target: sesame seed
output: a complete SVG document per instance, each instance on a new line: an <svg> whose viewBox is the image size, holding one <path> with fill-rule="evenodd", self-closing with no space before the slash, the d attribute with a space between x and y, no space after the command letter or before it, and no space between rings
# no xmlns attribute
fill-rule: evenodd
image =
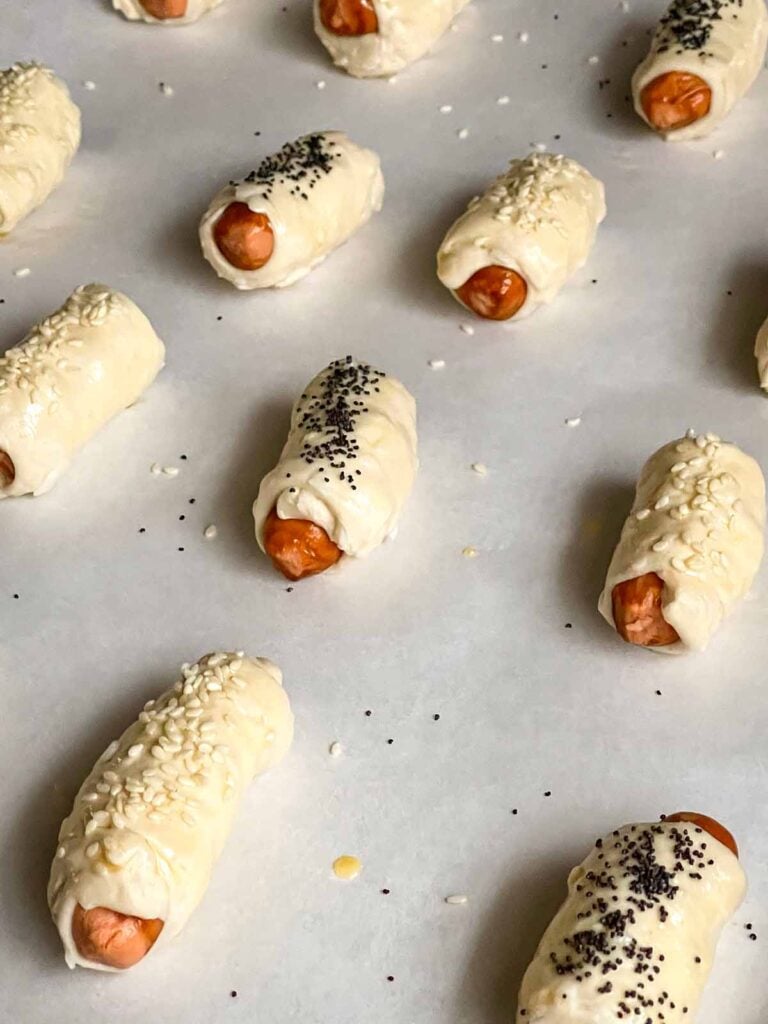
<svg viewBox="0 0 768 1024"><path fill-rule="evenodd" d="M453 109L452 105L448 104L443 104L439 109L440 114L447 114L451 113Z"/></svg>
<svg viewBox="0 0 768 1024"><path fill-rule="evenodd" d="M503 95L498 97L496 101L498 105L503 106L510 104L510 97L507 95Z"/></svg>
<svg viewBox="0 0 768 1024"><path fill-rule="evenodd" d="M478 553L477 549L470 545L462 549L462 555L467 558L473 558L477 557Z"/></svg>
<svg viewBox="0 0 768 1024"><path fill-rule="evenodd" d="M326 84L325 80L320 80L316 82L316 88L321 91L325 89L326 88Z"/></svg>
<svg viewBox="0 0 768 1024"><path fill-rule="evenodd" d="M96 83L90 80L84 80L82 83L83 87L88 91L94 91L96 88Z"/></svg>
<svg viewBox="0 0 768 1024"><path fill-rule="evenodd" d="M456 894L445 897L445 903L451 905L464 905L468 903L468 897L463 894Z"/></svg>
<svg viewBox="0 0 768 1024"><path fill-rule="evenodd" d="M487 466L483 463L479 462L471 463L471 468L474 473L480 476L486 476L488 472Z"/></svg>
<svg viewBox="0 0 768 1024"><path fill-rule="evenodd" d="M329 747L329 753L331 757L337 758L342 754L343 750L341 743L335 740Z"/></svg>
<svg viewBox="0 0 768 1024"><path fill-rule="evenodd" d="M577 417L566 418L565 425L571 428L577 427L582 423L581 416L575 416Z"/></svg>
<svg viewBox="0 0 768 1024"><path fill-rule="evenodd" d="M22 267L13 271L14 276L18 278L23 278L28 277L31 273L31 268L27 267Z"/></svg>
<svg viewBox="0 0 768 1024"><path fill-rule="evenodd" d="M469 129L465 127L458 130L456 134L460 140L464 140L468 137L469 133Z"/></svg>
<svg viewBox="0 0 768 1024"><path fill-rule="evenodd" d="M441 359L430 359L428 362L428 366L432 369L438 370L445 368L445 360Z"/></svg>
<svg viewBox="0 0 768 1024"><path fill-rule="evenodd" d="M498 33L491 36L491 41L494 43L499 43L503 42L504 38L503 34Z"/></svg>
<svg viewBox="0 0 768 1024"><path fill-rule="evenodd" d="M173 95L174 91L173 87L168 84L169 83L161 82L159 84L159 89L163 95L169 97Z"/></svg>
<svg viewBox="0 0 768 1024"><path fill-rule="evenodd" d="M459 324L459 329L464 333L469 336L473 336L475 333L475 328L470 324L463 322Z"/></svg>
<svg viewBox="0 0 768 1024"><path fill-rule="evenodd" d="M203 533L204 538L210 540L216 537L218 532L217 528L215 524L209 524L205 529Z"/></svg>
<svg viewBox="0 0 768 1024"><path fill-rule="evenodd" d="M529 41L530 37L529 33L527 31L523 31L518 34L518 42L525 44Z"/></svg>

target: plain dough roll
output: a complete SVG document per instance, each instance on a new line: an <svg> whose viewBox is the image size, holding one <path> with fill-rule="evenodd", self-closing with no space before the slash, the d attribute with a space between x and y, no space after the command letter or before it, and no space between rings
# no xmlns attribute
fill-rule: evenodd
<svg viewBox="0 0 768 1024"><path fill-rule="evenodd" d="M165 922L155 947L173 938L184 926L206 891L213 866L225 843L244 790L253 778L280 762L291 745L294 722L279 669L269 661L236 653L209 654L193 666L183 665L181 679L156 701L149 701L135 723L105 751L77 794L72 811L62 824L48 888L48 902L63 943L67 965L111 969L82 958L72 940L72 916L77 903L86 910L102 906L120 913Z"/></svg>
<svg viewBox="0 0 768 1024"><path fill-rule="evenodd" d="M508 171L496 179L483 195L472 200L467 210L448 231L438 251L437 274L442 283L454 293L476 272L486 266L497 265L516 271L527 283L526 300L514 318L519 319L532 313L539 305L551 302L568 279L586 262L594 242L597 228L606 215L604 186L578 163L564 156L534 153L526 158L512 161Z"/></svg>
<svg viewBox="0 0 768 1024"><path fill-rule="evenodd" d="M316 34L330 54L335 64L353 76L360 78L388 76L396 73L423 56L447 30L452 20L471 0L372 0L378 22L378 31L359 36L343 37L327 30L319 16L320 0L314 0L314 21Z"/></svg>
<svg viewBox="0 0 768 1024"><path fill-rule="evenodd" d="M0 73L0 234L8 233L28 214L42 203L61 181L79 145L81 136L80 111L71 99L66 85L48 69L36 63L18 63Z"/></svg>
<svg viewBox="0 0 768 1024"><path fill-rule="evenodd" d="M120 12L128 19L134 21L140 20L148 23L157 24L169 27L178 26L189 24L197 20L202 16L219 5L224 0L188 0L186 13L182 17L166 18L156 18L150 14L139 0L112 0L114 9Z"/></svg>
<svg viewBox="0 0 768 1024"><path fill-rule="evenodd" d="M610 564L598 610L613 627L612 592L617 584L647 573L656 573L664 583L662 602L663 618L678 632L680 643L647 649L667 653L681 653L687 649L704 650L717 627L750 588L764 553L765 486L762 472L756 461L732 444L723 442L713 433L696 436L691 431L685 438L671 442L652 455L642 470L633 505Z"/></svg>
<svg viewBox="0 0 768 1024"><path fill-rule="evenodd" d="M569 874L567 897L545 933L521 984L516 1021L520 1024L595 1024L618 1020L672 1024L691 1024L710 971L721 929L743 901L747 882L737 857L724 844L690 823L663 822L627 825L599 839L588 857Z"/></svg>
<svg viewBox="0 0 768 1024"><path fill-rule="evenodd" d="M764 0L675 0L659 24L648 55L635 71L631 83L636 112L648 123L641 101L643 89L658 76L674 71L695 74L711 88L711 109L706 115L687 126L664 133L668 140L678 141L703 137L711 132L727 115L735 104L750 88L762 67L768 41L768 14Z"/></svg>
<svg viewBox="0 0 768 1024"><path fill-rule="evenodd" d="M263 528L268 515L275 508L280 519L306 519L323 528L331 539L347 556L365 556L395 532L401 511L412 487L418 467L415 400L398 380L348 357L332 363L313 379L293 407L289 436L277 465L263 480L253 507L257 540L264 551Z"/></svg>
<svg viewBox="0 0 768 1024"><path fill-rule="evenodd" d="M143 312L126 296L98 283L78 287L61 309L35 326L21 343L0 357L0 451L10 456L16 471L12 483L0 487L0 497L46 493L64 472L76 451L101 427L118 412L134 403L155 378L164 363L165 348Z"/></svg>
<svg viewBox="0 0 768 1024"><path fill-rule="evenodd" d="M201 220L199 233L204 256L219 276L243 290L287 286L302 278L369 220L372 214L382 208L384 184L378 156L370 150L358 146L340 131L324 131L305 136L284 146L279 152L267 158L241 182L228 184L215 197ZM251 210L268 216L275 236L274 251L267 263L258 270L249 271L236 268L225 259L214 240L214 226L227 207L234 202L245 203Z"/></svg>
<svg viewBox="0 0 768 1024"><path fill-rule="evenodd" d="M758 333L756 338L755 349L760 384L762 388L768 390L768 319L766 319Z"/></svg>

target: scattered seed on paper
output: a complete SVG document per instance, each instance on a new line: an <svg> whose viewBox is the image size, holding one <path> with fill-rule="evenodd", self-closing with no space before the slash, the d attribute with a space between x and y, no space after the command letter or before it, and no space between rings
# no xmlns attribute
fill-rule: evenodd
<svg viewBox="0 0 768 1024"><path fill-rule="evenodd" d="M468 897L463 894L457 894L445 897L445 903L451 905L465 905L468 901Z"/></svg>
<svg viewBox="0 0 768 1024"><path fill-rule="evenodd" d="M524 44L528 42L530 37L529 33L527 31L523 31L518 34L518 38L519 42L524 43Z"/></svg>
<svg viewBox="0 0 768 1024"><path fill-rule="evenodd" d="M326 84L325 80L320 80L316 82L316 87L318 90L322 90L326 88Z"/></svg>
<svg viewBox="0 0 768 1024"><path fill-rule="evenodd" d="M329 753L331 757L337 758L342 754L343 750L341 743L338 741L334 741L329 748Z"/></svg>
<svg viewBox="0 0 768 1024"><path fill-rule="evenodd" d="M723 149L719 149L714 151L712 155L715 160L719 160L723 159L725 155L725 151Z"/></svg>
<svg viewBox="0 0 768 1024"><path fill-rule="evenodd" d="M480 476L486 476L488 472L488 468L484 463L480 462L476 462L471 464L471 468L473 472Z"/></svg>
<svg viewBox="0 0 768 1024"><path fill-rule="evenodd" d="M492 35L491 40L494 43L499 43L503 42L504 38L503 34L496 34Z"/></svg>
<svg viewBox="0 0 768 1024"><path fill-rule="evenodd" d="M588 64L593 65L597 65L600 59L597 55L593 55L588 58Z"/></svg>
<svg viewBox="0 0 768 1024"><path fill-rule="evenodd" d="M462 140L466 139L469 134L468 128L462 128L457 131L457 137Z"/></svg>
<svg viewBox="0 0 768 1024"><path fill-rule="evenodd" d="M174 90L172 86L164 82L159 82L159 88L163 95L170 97L174 94Z"/></svg>
<svg viewBox="0 0 768 1024"><path fill-rule="evenodd" d="M175 477L179 475L180 471L178 467L170 466L166 466L162 468L162 473L167 476L171 477Z"/></svg>
<svg viewBox="0 0 768 1024"><path fill-rule="evenodd" d="M21 278L25 278L31 274L31 268L27 267L22 267L17 269L13 272L15 277Z"/></svg>
<svg viewBox="0 0 768 1024"><path fill-rule="evenodd" d="M94 91L96 88L96 84L91 80L86 80L82 82L83 87L88 91Z"/></svg>
<svg viewBox="0 0 768 1024"><path fill-rule="evenodd" d="M503 106L510 104L510 97L507 95L503 95L498 97L496 101L498 105Z"/></svg>
<svg viewBox="0 0 768 1024"><path fill-rule="evenodd" d="M471 324L461 322L459 326L461 331L469 336L473 336L475 333L475 329Z"/></svg>
<svg viewBox="0 0 768 1024"><path fill-rule="evenodd" d="M342 855L335 860L332 866L334 874L339 878L343 880L351 880L357 877L360 873L362 869L362 863L357 857L348 855Z"/></svg>
<svg viewBox="0 0 768 1024"><path fill-rule="evenodd" d="M451 104L443 104L439 109L440 114L448 114L452 112L453 108Z"/></svg>
<svg viewBox="0 0 768 1024"><path fill-rule="evenodd" d="M161 475L162 470L158 463L153 463L150 467L150 471L152 475L157 476Z"/></svg>
<svg viewBox="0 0 768 1024"><path fill-rule="evenodd" d="M218 532L217 528L214 523L206 527L203 534L205 539L213 539L217 536Z"/></svg>
<svg viewBox="0 0 768 1024"><path fill-rule="evenodd" d="M437 370L445 368L445 360L441 359L432 359L428 361L428 366L433 369Z"/></svg>
<svg viewBox="0 0 768 1024"><path fill-rule="evenodd" d="M462 551L462 555L467 558L473 558L477 557L478 553L477 549L472 546L466 546Z"/></svg>
<svg viewBox="0 0 768 1024"><path fill-rule="evenodd" d="M566 426L573 428L578 427L581 422L581 416L574 417L568 418L565 421Z"/></svg>

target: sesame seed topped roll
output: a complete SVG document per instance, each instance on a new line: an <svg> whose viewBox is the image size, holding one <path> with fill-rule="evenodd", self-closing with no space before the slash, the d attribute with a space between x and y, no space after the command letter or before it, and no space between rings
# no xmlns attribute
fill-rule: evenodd
<svg viewBox="0 0 768 1024"><path fill-rule="evenodd" d="M192 23L220 4L224 0L112 0L113 8L122 13L128 20L139 21L167 26L179 26Z"/></svg>
<svg viewBox="0 0 768 1024"><path fill-rule="evenodd" d="M314 0L314 21L316 34L331 56L335 64L355 77L366 78L392 75L424 56L447 30L451 21L470 0Z"/></svg>
<svg viewBox="0 0 768 1024"><path fill-rule="evenodd" d="M243 793L253 778L275 766L289 750L293 733L293 719L279 669L269 661L240 653L212 653L182 668L181 679L162 696L147 703L135 723L107 748L77 794L72 811L62 824L48 888L48 902L63 943L67 965L113 970L132 966L152 948L173 938L184 926L206 891L213 866L224 847Z"/></svg>
<svg viewBox="0 0 768 1024"><path fill-rule="evenodd" d="M711 433L696 436L691 430L686 437L663 446L645 464L638 483L634 502L609 568L598 608L603 616L628 642L669 654L704 649L720 624L750 588L764 554L765 486L760 466L749 455Z"/></svg>
<svg viewBox="0 0 768 1024"><path fill-rule="evenodd" d="M754 349L757 365L760 385L763 389L768 390L768 317L760 329L757 335Z"/></svg>
<svg viewBox="0 0 768 1024"><path fill-rule="evenodd" d="M309 384L293 407L289 436L277 465L262 481L253 509L257 541L281 571L294 580L326 569L342 555L364 557L394 533L418 468L415 400L399 381L350 357L331 363ZM302 528L309 537L296 534Z"/></svg>
<svg viewBox="0 0 768 1024"><path fill-rule="evenodd" d="M98 283L80 286L59 310L36 325L19 345L6 351L0 358L0 497L46 493L66 470L76 451L114 415L136 402L164 365L165 349L145 315L127 296Z"/></svg>
<svg viewBox="0 0 768 1024"><path fill-rule="evenodd" d="M71 99L66 85L48 69L36 63L18 63L0 73L0 235L9 233L31 211L42 204L61 181L79 145L81 136L80 111Z"/></svg>
<svg viewBox="0 0 768 1024"><path fill-rule="evenodd" d="M342 132L324 131L302 137L266 159L241 182L231 182L218 193L201 220L199 231L203 254L218 275L242 290L289 286L306 275L382 208L384 185L378 155L355 144Z"/></svg>
<svg viewBox="0 0 768 1024"><path fill-rule="evenodd" d="M633 74L632 87L635 108L640 117L669 140L677 141L705 137L722 121L753 84L763 64L768 42L768 14L764 0L674 0L658 26L649 53Z"/></svg>
<svg viewBox="0 0 768 1024"><path fill-rule="evenodd" d="M746 879L729 833L711 819L695 814L679 814L661 822L626 825L597 840L589 856L568 875L568 895L544 935L523 979L518 1001L517 1024L605 1024L623 1020L640 1024L691 1024L710 972L721 930L740 905L746 892Z"/></svg>
<svg viewBox="0 0 768 1024"><path fill-rule="evenodd" d="M508 170L495 180L483 195L472 199L466 212L452 225L440 246L437 258L438 277L461 303L485 319L500 320L526 317L542 304L552 302L567 280L586 262L594 242L597 228L606 215L603 185L578 163L561 155L534 153L523 159L513 160Z"/></svg>

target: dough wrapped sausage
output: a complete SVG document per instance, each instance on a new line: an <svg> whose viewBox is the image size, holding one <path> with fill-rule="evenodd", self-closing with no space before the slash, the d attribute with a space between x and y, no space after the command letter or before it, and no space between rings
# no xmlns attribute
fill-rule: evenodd
<svg viewBox="0 0 768 1024"><path fill-rule="evenodd" d="M312 566L303 549L295 558L286 549L288 533L295 519L305 529L315 528L308 547L317 555L317 542L335 549L334 562L343 554L355 557L365 556L393 534L418 468L415 401L402 384L392 377L348 357L332 363L313 379L293 407L289 435L277 466L263 479L253 509L257 541L285 574L297 579L328 567L332 563L323 557L320 564Z"/></svg>
<svg viewBox="0 0 768 1024"><path fill-rule="evenodd" d="M120 957L122 941L133 942L132 934L103 937L97 928L83 938L82 918L98 910L117 918L153 923L152 940L158 947L180 932L205 893L213 867L225 843L244 790L253 778L280 762L292 742L293 719L279 669L269 661L236 653L209 654L191 666L183 665L181 679L157 700L148 702L134 724L104 752L75 798L72 811L62 824L48 888L48 902L63 943L67 965L109 970L132 965Z"/></svg>
<svg viewBox="0 0 768 1024"><path fill-rule="evenodd" d="M141 310L126 296L98 283L78 287L61 309L35 326L21 343L0 357L0 497L46 493L63 473L77 450L101 427L118 412L134 403L155 378L164 363L164 346Z"/></svg>
<svg viewBox="0 0 768 1024"><path fill-rule="evenodd" d="M628 640L669 654L704 649L718 626L749 589L760 564L764 550L765 490L763 475L757 463L735 445L723 442L712 433L696 436L691 431L686 437L669 443L653 454L642 470L633 506L610 564L599 604L600 613ZM652 582L654 576L660 599L652 609L649 603L638 617L622 614L622 589L629 581ZM674 632L662 644L645 644L645 636L655 633L648 620L661 615Z"/></svg>
<svg viewBox="0 0 768 1024"><path fill-rule="evenodd" d="M468 208L447 233L437 253L437 277L463 304L487 319L523 318L542 304L551 302L571 275L587 261L597 230L606 213L603 185L576 162L564 156L537 153L511 162L509 170L496 179L483 195L472 200ZM502 284L487 283L489 273L500 275ZM510 287L516 290L517 301L509 305Z"/></svg>
<svg viewBox="0 0 768 1024"><path fill-rule="evenodd" d="M316 34L330 54L335 64L357 79L392 75L419 59L428 52L448 28L451 21L470 0L314 0L314 21ZM361 9L356 18L349 15L350 4Z"/></svg>
<svg viewBox="0 0 768 1024"><path fill-rule="evenodd" d="M757 363L760 385L763 389L768 390L768 319L766 319L757 335L755 345L755 355Z"/></svg>
<svg viewBox="0 0 768 1024"><path fill-rule="evenodd" d="M741 97L749 90L762 66L768 41L768 14L764 0L675 0L659 24L648 55L633 74L632 87L635 108L640 117L669 140L679 141L706 136L723 120Z"/></svg>
<svg viewBox="0 0 768 1024"><path fill-rule="evenodd" d="M384 185L378 155L353 143L343 132L327 131L304 136L266 159L240 183L230 183L217 194L200 222L200 238L204 256L218 275L242 290L289 286L307 274L382 208Z"/></svg>
<svg viewBox="0 0 768 1024"><path fill-rule="evenodd" d="M71 99L66 85L48 69L36 63L18 63L0 73L0 234L8 233L35 208L42 204L61 181L79 145L81 136L80 111Z"/></svg>
<svg viewBox="0 0 768 1024"><path fill-rule="evenodd" d="M224 1L222 0L112 0L114 9L120 12L127 18L134 21L141 20L145 22L167 26L178 26L192 23Z"/></svg>
<svg viewBox="0 0 768 1024"><path fill-rule="evenodd" d="M574 1024L621 1020L655 1024L691 1024L710 971L721 929L743 901L747 882L735 851L719 839L733 840L717 823L698 815L678 815L658 823L626 825L598 840L587 858L569 874L567 897L545 933L523 980L518 1002L517 1024Z"/></svg>

